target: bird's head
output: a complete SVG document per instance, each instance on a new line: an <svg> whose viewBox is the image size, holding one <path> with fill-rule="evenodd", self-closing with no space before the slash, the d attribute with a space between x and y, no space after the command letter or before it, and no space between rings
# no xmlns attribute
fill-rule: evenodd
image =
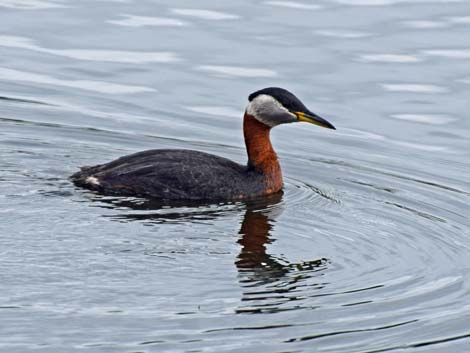
<svg viewBox="0 0 470 353"><path fill-rule="evenodd" d="M273 127L281 124L297 122L306 122L330 129L336 129L333 125L309 110L297 97L285 89L274 87L268 87L250 94L249 98L249 103L245 112L269 127Z"/></svg>

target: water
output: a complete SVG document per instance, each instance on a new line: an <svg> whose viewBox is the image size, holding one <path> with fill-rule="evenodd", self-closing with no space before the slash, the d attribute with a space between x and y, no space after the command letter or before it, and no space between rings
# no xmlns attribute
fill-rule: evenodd
<svg viewBox="0 0 470 353"><path fill-rule="evenodd" d="M7 352L419 352L470 352L470 182L469 58L470 6L468 1L366 0L196 2L184 1L125 1L0 0L0 247L1 251L0 350ZM101 197L74 187L66 178L80 166L105 162L122 155L149 148L184 148L202 150L242 162L246 160L241 131L241 118L248 94L266 86L282 86L296 93L313 111L330 120L339 130L332 131L301 123L274 129L272 141L280 157L285 179L285 194L257 202L163 208L138 200Z"/></svg>

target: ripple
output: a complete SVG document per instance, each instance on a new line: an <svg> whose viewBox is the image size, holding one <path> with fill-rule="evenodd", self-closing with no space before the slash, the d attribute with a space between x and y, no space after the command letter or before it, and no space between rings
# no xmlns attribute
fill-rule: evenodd
<svg viewBox="0 0 470 353"><path fill-rule="evenodd" d="M113 112L94 110L86 106L74 105L62 100L49 100L40 102L28 97L20 97L14 98L6 97L7 101L35 104L53 107L56 110L60 110L64 112L69 112L78 113L92 117L106 119L111 119L117 121L123 122L131 120L135 123L138 121L144 121L155 122L154 118L150 116L145 116L120 112ZM30 123L44 126L66 128L74 128L97 131L105 133L124 133L124 130L110 130L102 128L92 128L88 126L78 126L63 124L55 125L57 124L43 122L29 121L18 119L9 119L0 117L0 120L5 121L9 121L29 124Z"/></svg>
<svg viewBox="0 0 470 353"><path fill-rule="evenodd" d="M328 37L340 38L349 39L355 39L368 37L374 35L371 33L356 31L354 31L346 29L325 29L323 30L319 30L315 31L316 34Z"/></svg>
<svg viewBox="0 0 470 353"><path fill-rule="evenodd" d="M470 59L470 49L443 49L439 50L428 50L424 51L424 54L428 55L455 59Z"/></svg>
<svg viewBox="0 0 470 353"><path fill-rule="evenodd" d="M436 216L416 209L396 203L388 202L386 200L385 204L396 207L402 210L413 213L414 215L428 219L428 220L446 223L446 220L442 218Z"/></svg>
<svg viewBox="0 0 470 353"><path fill-rule="evenodd" d="M179 207L175 206L166 208L163 207L149 206L147 200L137 200L113 198L105 198L95 195L93 201L101 202L95 206L112 209L120 212L117 214L102 216L105 218L122 222L131 222L140 221L149 224L186 224L190 222L194 224L201 223L210 223L219 218L236 211L240 211L241 206L236 204L216 205L211 205L195 207L185 206L187 207ZM141 206L139 211L139 204Z"/></svg>
<svg viewBox="0 0 470 353"><path fill-rule="evenodd" d="M443 28L448 27L448 23L447 23L440 21L420 20L416 20L412 21L404 21L403 23L406 27L418 29L428 29Z"/></svg>
<svg viewBox="0 0 470 353"><path fill-rule="evenodd" d="M348 5L361 6L379 6L394 5L404 3L416 3L421 2L425 3L429 2L434 3L445 3L460 2L463 0L335 0L335 2L342 4Z"/></svg>
<svg viewBox="0 0 470 353"><path fill-rule="evenodd" d="M398 140L396 137L390 138L386 136L353 129L342 129L346 131L337 132L343 136L347 136L364 139L371 140L371 139L379 141L384 141L390 144L394 144L411 148L427 151L446 151L448 147L432 145L427 145L405 141Z"/></svg>
<svg viewBox="0 0 470 353"><path fill-rule="evenodd" d="M220 106L188 106L184 108L186 109L195 112L199 113L203 113L209 115L221 116L230 117L236 117L234 118L240 117L240 111L236 109L228 107Z"/></svg>
<svg viewBox="0 0 470 353"><path fill-rule="evenodd" d="M49 1L33 0L0 0L0 7L12 8L17 9L34 10L45 9L62 8L66 8L67 6L53 2Z"/></svg>
<svg viewBox="0 0 470 353"><path fill-rule="evenodd" d="M356 129L346 128L342 128L341 131L338 131L338 135L339 134L343 136L349 136L369 140L373 139L374 140L386 140L386 136L378 134Z"/></svg>
<svg viewBox="0 0 470 353"><path fill-rule="evenodd" d="M448 92L448 89L444 87L435 85L417 84L409 84L382 84L382 86L386 91L395 92L404 92L425 93L443 93Z"/></svg>
<svg viewBox="0 0 470 353"><path fill-rule="evenodd" d="M359 130L347 128L343 128L335 134L345 136L362 139L371 140L383 141L389 144L393 144L410 148L426 151L434 152L441 151L441 152L450 150L444 146L433 145L429 145L399 140L395 136L392 138L386 136Z"/></svg>
<svg viewBox="0 0 470 353"><path fill-rule="evenodd" d="M307 202L307 201L312 202L313 201L317 204L322 204L322 206L326 206L329 204L341 204L339 197L332 191L328 190L324 190L318 187L313 185L291 177L286 177L285 179L284 186L286 190L285 197L286 201L290 204L301 204Z"/></svg>
<svg viewBox="0 0 470 353"><path fill-rule="evenodd" d="M0 68L0 80L6 80L15 82L20 81L42 84L46 84L65 87L75 88L109 94L124 94L148 92L153 92L157 90L148 87L125 85L100 81L80 80L69 80L54 78L53 77L34 73L16 70L4 68Z"/></svg>
<svg viewBox="0 0 470 353"><path fill-rule="evenodd" d="M396 179L403 180L424 185L426 187L436 188L442 190L446 192L453 192L458 194L470 196L470 193L463 189L459 189L442 183L438 183L427 179L423 179L385 170L383 170L376 168L368 167L353 163L341 160L325 159L310 159L310 161L330 165L336 165L354 170L362 171L372 175L376 174L383 175L392 179Z"/></svg>
<svg viewBox="0 0 470 353"><path fill-rule="evenodd" d="M130 15L124 14L120 16L125 17L125 18L118 20L108 20L107 23L109 23L124 26L133 27L156 26L177 26L175 27L183 26L187 26L188 23L177 19L158 17L153 17Z"/></svg>
<svg viewBox="0 0 470 353"><path fill-rule="evenodd" d="M461 285L463 280L462 276L450 276L452 277L447 277L436 279L426 283L421 283L418 287L413 287L400 294L395 295L393 298L394 301L402 299L408 299L415 296L420 296L431 293L435 293L437 291L441 291L445 289L450 286L457 284Z"/></svg>
<svg viewBox="0 0 470 353"><path fill-rule="evenodd" d="M456 121L457 119L446 115L436 114L394 114L389 117L396 119L414 122L435 125L444 125Z"/></svg>
<svg viewBox="0 0 470 353"><path fill-rule="evenodd" d="M322 8L322 6L315 4L309 4L291 1L265 1L264 4L273 6L284 7L295 9L312 10L317 10Z"/></svg>
<svg viewBox="0 0 470 353"><path fill-rule="evenodd" d="M408 320L410 321L401 322L384 326L374 327L371 328L355 329L340 331L329 332L312 335L289 339L285 342L308 341L325 337L332 336L342 335L361 332L367 332L383 330L394 328L413 323L417 322L417 320Z"/></svg>
<svg viewBox="0 0 470 353"><path fill-rule="evenodd" d="M2 100L8 103L8 102L15 103L19 103L34 104L50 106L54 106L56 105L45 102L39 101L33 98L20 97L16 97L0 96L0 100Z"/></svg>
<svg viewBox="0 0 470 353"><path fill-rule="evenodd" d="M366 54L360 56L361 61L367 62L371 62L394 63L413 63L420 62L423 60L413 55L387 54Z"/></svg>
<svg viewBox="0 0 470 353"><path fill-rule="evenodd" d="M29 38L24 37L14 36L0 35L0 45L2 46L19 48L28 49L37 49L35 48L43 49L35 45L33 40Z"/></svg>
<svg viewBox="0 0 470 353"><path fill-rule="evenodd" d="M256 78L257 77L275 77L278 75L275 71L267 69L251 68L231 66L207 65L204 65L197 67L198 70L211 72L217 74L221 76L244 77Z"/></svg>
<svg viewBox="0 0 470 353"><path fill-rule="evenodd" d="M455 25L463 25L470 24L470 16L464 16L460 17L449 17L438 20L420 20L402 21L403 25L410 28L419 29L431 29L446 28Z"/></svg>
<svg viewBox="0 0 470 353"><path fill-rule="evenodd" d="M456 80L458 82L460 82L466 84L470 84L470 76L468 77Z"/></svg>
<svg viewBox="0 0 470 353"><path fill-rule="evenodd" d="M363 353L380 353L398 350L402 351L405 350L418 348L443 344L454 341L463 340L467 340L470 338L470 334L464 334L462 335L438 338L426 341L422 341L409 344L399 345L394 346L382 349L374 350L370 350Z"/></svg>
<svg viewBox="0 0 470 353"><path fill-rule="evenodd" d="M113 50L100 50L78 49L65 49L63 50L47 50L49 53L68 57L81 60L117 62L128 63L148 63L153 62L162 63L166 63L179 61L179 59L175 53L169 52L136 52Z"/></svg>
<svg viewBox="0 0 470 353"><path fill-rule="evenodd" d="M447 147L443 146L432 145L428 145L406 141L392 140L390 140L392 143L409 148L417 149L419 150L431 152L441 152L446 151L449 149Z"/></svg>
<svg viewBox="0 0 470 353"><path fill-rule="evenodd" d="M455 24L470 24L470 16L458 16L456 17L452 17L448 18L448 21Z"/></svg>
<svg viewBox="0 0 470 353"><path fill-rule="evenodd" d="M40 47L31 39L23 37L11 36L6 36L2 35L0 38L0 46L26 49L39 52L81 60L94 61L120 62L123 63L145 63L154 62L165 63L178 61L180 60L176 54L171 52L142 52L114 50L75 49L51 49Z"/></svg>
<svg viewBox="0 0 470 353"><path fill-rule="evenodd" d="M177 8L172 8L171 12L178 15L191 17L203 19L208 20L231 20L238 19L239 16L232 14L221 12L211 10L199 9Z"/></svg>
<svg viewBox="0 0 470 353"><path fill-rule="evenodd" d="M403 1L399 0L334 0L338 3L341 4L359 6L379 6L395 4Z"/></svg>

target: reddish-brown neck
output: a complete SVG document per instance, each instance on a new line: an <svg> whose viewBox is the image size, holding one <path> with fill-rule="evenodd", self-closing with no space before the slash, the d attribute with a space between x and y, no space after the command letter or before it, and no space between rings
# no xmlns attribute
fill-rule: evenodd
<svg viewBox="0 0 470 353"><path fill-rule="evenodd" d="M266 194L276 192L282 190L282 175L280 165L276 154L270 142L270 133L271 127L265 125L249 114L245 113L243 126L245 142L248 156L248 165L265 176L267 185Z"/></svg>

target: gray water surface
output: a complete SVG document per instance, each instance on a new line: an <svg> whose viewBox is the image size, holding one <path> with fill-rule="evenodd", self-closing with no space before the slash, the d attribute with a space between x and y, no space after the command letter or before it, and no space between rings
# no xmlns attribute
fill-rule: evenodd
<svg viewBox="0 0 470 353"><path fill-rule="evenodd" d="M371 0L271 1L31 0L0 0L0 323L0 350L7 352L349 352L470 352L470 5L469 1ZM266 86L282 86L297 94L310 109L334 123L336 132L301 123L276 128L271 135L284 171L284 194L248 203L161 207L141 200L103 197L74 187L67 178L81 166L101 163L133 152L154 148L187 148L214 153L243 163L247 161L240 127L248 94Z"/></svg>

